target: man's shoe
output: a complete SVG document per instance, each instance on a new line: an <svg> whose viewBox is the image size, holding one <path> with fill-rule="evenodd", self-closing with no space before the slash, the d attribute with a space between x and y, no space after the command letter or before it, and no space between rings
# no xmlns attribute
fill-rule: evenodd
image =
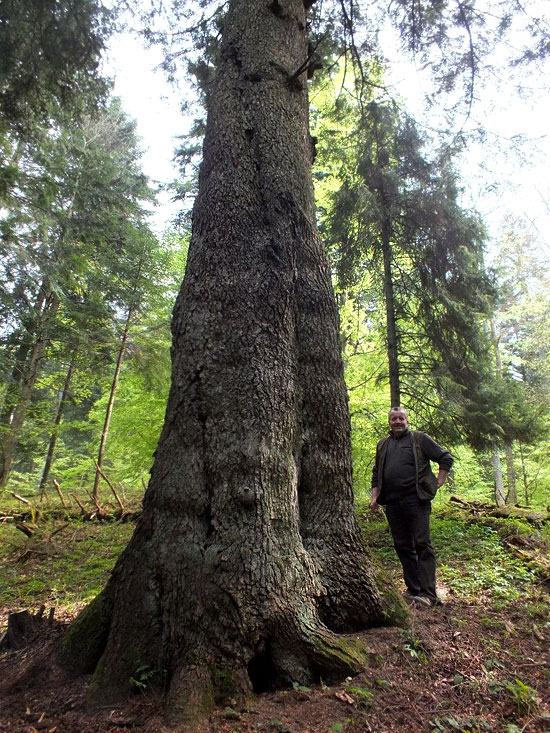
<svg viewBox="0 0 550 733"><path fill-rule="evenodd" d="M414 596L414 603L418 606L427 607L431 607L436 604L430 597L423 595Z"/></svg>
<svg viewBox="0 0 550 733"><path fill-rule="evenodd" d="M418 597L417 594L413 594L411 591L407 590L402 593L404 599L408 602L414 602L417 597Z"/></svg>

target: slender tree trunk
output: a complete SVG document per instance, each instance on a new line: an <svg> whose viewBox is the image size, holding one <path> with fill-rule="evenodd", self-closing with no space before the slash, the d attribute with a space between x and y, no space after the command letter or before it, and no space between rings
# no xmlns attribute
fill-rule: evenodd
<svg viewBox="0 0 550 733"><path fill-rule="evenodd" d="M493 441L493 450L492 463L494 468L495 478L495 501L498 506L503 506L506 504L504 483L499 449L499 445L497 441ZM502 361L498 341L499 341L494 320L490 319L490 327L491 339L493 344L495 359L496 377L498 381L502 378Z"/></svg>
<svg viewBox="0 0 550 733"><path fill-rule="evenodd" d="M401 402L399 362L398 357L398 343L397 326L395 310L395 300L392 273L391 225L389 219L385 216L382 229L382 246L384 269L384 294L386 313L387 335L387 349L389 372L391 406L400 406Z"/></svg>
<svg viewBox="0 0 550 733"><path fill-rule="evenodd" d="M42 284L35 304L33 308L33 315L29 319L30 323L24 324L24 332L16 354L11 376L8 382L1 413L0 414L0 426L8 427L11 423L19 398L24 378L27 361L32 345L43 318L43 311L47 293L46 285Z"/></svg>
<svg viewBox="0 0 550 733"><path fill-rule="evenodd" d="M121 340L114 373L111 385L98 452L97 465L92 493L94 498L98 497L100 479L106 445L108 437L113 408L121 370L126 349L130 326L134 311L132 304L129 308Z"/></svg>
<svg viewBox="0 0 550 733"><path fill-rule="evenodd" d="M523 448L523 443L519 442L520 455L521 461L522 473L524 496L524 501L526 506L529 507L530 505L530 500L529 491L525 461L524 453Z"/></svg>
<svg viewBox="0 0 550 733"><path fill-rule="evenodd" d="M72 379L76 370L77 362L76 363L77 350L74 351L65 379L59 400L53 427L48 446L48 449L39 485L39 493L41 498L45 495L46 487L50 472L57 440L59 433L59 427L62 421L65 407L68 397Z"/></svg>
<svg viewBox="0 0 550 733"><path fill-rule="evenodd" d="M494 469L495 481L495 501L498 506L505 506L505 493L499 448L498 444L495 442L493 445L493 453L491 461Z"/></svg>
<svg viewBox="0 0 550 733"><path fill-rule="evenodd" d="M21 391L17 405L14 410L7 434L2 446L3 450L2 472L0 476L0 490L4 488L7 484L14 461L18 439L25 419L28 405L41 367L41 363L48 343L50 326L55 317L60 302L54 294L50 293L45 300L41 317L36 333L36 340L30 352L23 379Z"/></svg>
<svg viewBox="0 0 550 733"><path fill-rule="evenodd" d="M80 669L95 669L89 700L103 703L129 693L131 677L142 664L163 672L168 716L189 727L214 704L277 685L335 679L361 669L365 655L357 643L333 633L382 623L384 615L353 511L349 417L338 333L338 318L328 264L316 230L312 188L306 73L297 73L307 57L306 20L303 0L231 0L224 22L220 62L208 103L208 122L186 274L173 314L172 382L165 421L139 523L105 590L75 620L64 641L64 658Z"/></svg>
<svg viewBox="0 0 550 733"><path fill-rule="evenodd" d="M516 473L514 463L514 456L513 445L511 441L506 441L504 446L505 448L507 481L507 487L506 504L515 505L517 501Z"/></svg>
<svg viewBox="0 0 550 733"><path fill-rule="evenodd" d="M17 349L14 363L10 377L7 384L1 413L0 414L0 426L7 427L11 424L18 400L25 371L25 367L31 346L29 341L23 340ZM24 334L28 337L28 333Z"/></svg>

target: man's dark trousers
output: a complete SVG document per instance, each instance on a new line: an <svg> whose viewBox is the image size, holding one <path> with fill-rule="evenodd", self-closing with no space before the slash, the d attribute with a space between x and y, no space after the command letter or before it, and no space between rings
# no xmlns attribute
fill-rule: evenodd
<svg viewBox="0 0 550 733"><path fill-rule="evenodd" d="M395 549L402 564L404 580L408 590L413 595L424 595L433 600L437 598L436 594L435 579L436 569L435 554L431 543L430 532L430 521L431 505L429 500L422 500L413 494L387 504L386 509L386 515L392 535Z"/></svg>

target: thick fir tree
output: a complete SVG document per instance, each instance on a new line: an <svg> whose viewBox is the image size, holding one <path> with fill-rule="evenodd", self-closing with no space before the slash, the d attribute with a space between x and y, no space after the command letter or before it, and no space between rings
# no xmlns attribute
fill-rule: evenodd
<svg viewBox="0 0 550 733"><path fill-rule="evenodd" d="M165 677L167 708L171 717L190 721L219 701L273 685L347 676L362 667L363 652L355 643L334 633L382 623L385 614L362 546L353 508L349 418L338 335L338 321L329 268L316 230L311 179L312 144L308 130L306 9L302 0L232 0L223 23L223 37L217 73L209 91L207 129L186 274L173 317L173 375L166 416L140 521L106 588L75 620L64 642L64 658L80 670L94 671L89 697L96 702L118 699L130 690L132 675L143 665Z"/></svg>

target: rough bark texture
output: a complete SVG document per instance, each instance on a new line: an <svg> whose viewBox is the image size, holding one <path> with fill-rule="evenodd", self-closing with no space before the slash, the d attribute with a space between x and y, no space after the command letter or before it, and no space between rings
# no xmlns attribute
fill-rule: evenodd
<svg viewBox="0 0 550 733"><path fill-rule="evenodd" d="M225 21L220 66L210 95L208 124L186 276L173 313L173 375L165 422L139 524L106 589L75 621L64 643L64 657L82 669L95 669L91 687L91 701L104 702L127 693L134 671L146 664L165 683L168 715L189 725L215 703L276 685L342 677L360 669L365 653L355 642L334 633L382 623L385 618L353 512L348 405L339 350L337 314L329 270L316 230L310 171L311 158L305 73L292 77L307 56L303 0L233 0Z"/></svg>

